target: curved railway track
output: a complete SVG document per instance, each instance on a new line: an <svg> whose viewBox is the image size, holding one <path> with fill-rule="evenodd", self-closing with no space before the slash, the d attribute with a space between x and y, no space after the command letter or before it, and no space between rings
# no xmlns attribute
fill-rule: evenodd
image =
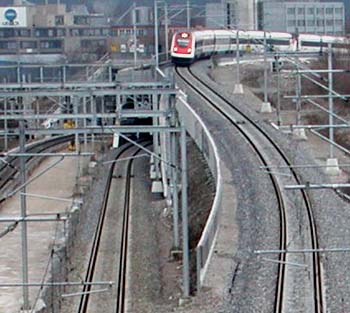
<svg viewBox="0 0 350 313"><path fill-rule="evenodd" d="M0 190L3 190L8 184L14 180L16 176L19 172L19 165L20 161L18 156L8 156L7 158L0 162ZM40 153L52 148L63 143L67 142L73 138L72 134L67 136L51 137L50 139L31 144L26 151L28 153ZM33 161L34 157L28 157L26 161L29 163Z"/></svg>
<svg viewBox="0 0 350 313"><path fill-rule="evenodd" d="M119 270L117 275L116 296L114 307L110 312L123 313L125 309L126 281L127 265L128 241L129 218L130 208L130 194L133 162L133 158L128 160L126 172L125 185L124 205L122 212L121 235L119 261ZM99 250L101 243L103 230L105 225L111 186L116 166L116 162L114 162L110 169L104 194L103 201L99 214L98 222L95 231L92 246L84 282L93 282L98 260ZM84 285L77 313L83 313L90 312L90 293L92 289L92 285ZM115 158L117 161L126 151L133 149L135 150L129 155L132 157L137 155L141 151L140 147L136 149L132 144L125 144L118 152ZM149 143L141 142L145 146L149 145Z"/></svg>
<svg viewBox="0 0 350 313"><path fill-rule="evenodd" d="M259 148L254 142L251 137L240 125L244 120L244 124L249 124L262 135L277 152L283 160L290 168L290 172L297 184L301 184L301 181L296 171L291 167L292 165L287 156L262 127L247 115L243 113L228 100L214 89L207 83L193 73L190 68L180 70L177 66L175 70L178 76L192 89L203 98L237 129L242 135L248 141L259 157L260 161L268 168L268 162L259 150ZM321 268L320 257L318 253L313 253L312 257L313 269L313 278L314 312L319 313L324 312L323 303ZM285 206L282 194L282 189L273 173L268 173L276 193L280 215L280 250L286 250L287 244L287 226ZM283 299L284 295L286 266L286 253L279 253L279 259L278 274L275 299L274 304L274 313L282 313L284 304ZM310 231L312 249L319 249L316 225L311 203L306 190L300 190L307 213ZM236 122L225 110L216 104L212 99L213 95L224 102L240 116L240 123ZM182 72L183 71L187 72L185 76ZM197 87L199 83L202 87Z"/></svg>

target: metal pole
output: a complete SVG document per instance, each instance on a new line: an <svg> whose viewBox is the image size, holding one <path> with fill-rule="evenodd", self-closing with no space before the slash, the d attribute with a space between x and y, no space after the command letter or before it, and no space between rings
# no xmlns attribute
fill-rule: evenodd
<svg viewBox="0 0 350 313"><path fill-rule="evenodd" d="M165 43L166 61L168 61L169 57L168 52L169 54L169 40L168 35L169 37L168 30L168 6L167 2L164 2L164 6L165 22Z"/></svg>
<svg viewBox="0 0 350 313"><path fill-rule="evenodd" d="M134 67L138 66L137 65L137 38L136 33L137 29L136 24L136 4L134 1L133 6L133 32L134 50Z"/></svg>
<svg viewBox="0 0 350 313"><path fill-rule="evenodd" d="M173 211L174 243L174 247L178 248L180 244L179 241L179 228L178 223L179 225L178 218L178 203L177 174L177 170L176 166L177 160L177 148L176 141L177 137L176 133L171 133L171 163L175 165L171 170L172 170L171 181L172 179L172 199Z"/></svg>
<svg viewBox="0 0 350 313"><path fill-rule="evenodd" d="M237 62L236 69L236 77L237 81L236 84L239 84L240 82L240 63L239 46L239 31L237 28L236 33L236 64Z"/></svg>
<svg viewBox="0 0 350 313"><path fill-rule="evenodd" d="M95 126L97 125L96 111L96 107L93 100L94 100L93 96L90 96L90 111L94 116L92 120L92 125ZM93 134L91 134L92 148L91 146L92 151L95 151L95 135Z"/></svg>
<svg viewBox="0 0 350 313"><path fill-rule="evenodd" d="M78 108L79 98L76 96L74 96L73 101L73 111L75 115L78 114ZM81 151L80 150L79 133L76 133L75 136L75 151L77 154ZM77 157L77 165L76 180L77 185L80 177L80 157ZM75 128L77 128L79 127L78 122L79 122L78 118L75 118L74 123L75 121Z"/></svg>
<svg viewBox="0 0 350 313"><path fill-rule="evenodd" d="M63 72L62 76L63 86L64 88L66 81L66 67L64 64L63 68Z"/></svg>
<svg viewBox="0 0 350 313"><path fill-rule="evenodd" d="M279 60L279 56L276 57L277 65L276 63L277 71L277 105L276 109L277 117L277 125L280 126L281 124L281 118L280 114L281 108L281 86L280 71Z"/></svg>
<svg viewBox="0 0 350 313"><path fill-rule="evenodd" d="M37 96L35 101L36 105L36 114L39 115L40 115L40 106L39 99ZM40 126L40 120L38 116L36 119L36 127L39 128ZM60 111L61 113L61 108Z"/></svg>
<svg viewBox="0 0 350 313"><path fill-rule="evenodd" d="M189 246L188 223L188 217L187 194L187 189L188 185L187 178L187 161L186 138L186 132L184 127L182 127L181 132L181 174L182 186L181 193L182 197L181 201L182 213L182 221L183 253L183 284L184 296L188 297L190 293L190 285L189 281L190 277L189 272Z"/></svg>
<svg viewBox="0 0 350 313"><path fill-rule="evenodd" d="M297 78L296 87L296 93L297 97L296 108L296 125L299 125L300 123L301 118L300 114L301 108L301 76L299 72L298 57L296 57L297 75L296 80Z"/></svg>
<svg viewBox="0 0 350 313"><path fill-rule="evenodd" d="M28 284L28 253L27 230L27 223L23 222L21 226L22 253L22 272L23 292L23 310L30 310L29 301L29 297L28 286L25 286L25 284ZM20 171L21 185L23 186L20 191L21 191L20 197L21 211L21 218L26 219L26 186L25 188L26 182L26 157L20 157ZM19 121L20 131L20 138L19 136L20 144L20 152L25 154L25 133L24 120Z"/></svg>
<svg viewBox="0 0 350 313"><path fill-rule="evenodd" d="M8 122L6 119L4 122L5 137L4 135L4 151L7 151L8 149ZM5 96L4 101L4 113L6 117L7 115L7 99Z"/></svg>
<svg viewBox="0 0 350 313"><path fill-rule="evenodd" d="M329 96L328 100L329 106L329 126L330 124L329 133L329 138L330 142L334 142L334 130L332 126L333 126L333 99L332 95L333 87L333 73L330 71L333 69L332 58L332 48L331 44L328 44L328 68L329 72L328 75L329 87L328 85L329 90L328 94ZM333 144L330 144L330 158L333 158L334 154Z"/></svg>
<svg viewBox="0 0 350 313"><path fill-rule="evenodd" d="M268 75L267 70L267 44L266 31L264 31L264 103L267 103L268 101L267 84Z"/></svg>
<svg viewBox="0 0 350 313"><path fill-rule="evenodd" d="M87 112L87 103L85 95L83 98L83 113L86 114ZM84 137L84 151L87 151L87 135L85 132ZM87 126L87 118L84 118L83 122L84 126L85 129Z"/></svg>
<svg viewBox="0 0 350 313"><path fill-rule="evenodd" d="M190 6L190 2L191 1L187 0L186 6L187 12L187 29L190 30L191 26L191 19Z"/></svg>
<svg viewBox="0 0 350 313"><path fill-rule="evenodd" d="M44 70L42 66L40 68L40 82L43 83L44 81Z"/></svg>
<svg viewBox="0 0 350 313"><path fill-rule="evenodd" d="M159 135L158 133L154 133L153 136L153 144L154 154L158 157L159 157L160 153L159 140ZM160 169L160 165L159 158L156 158L154 160L154 166L156 174L156 178L159 179L161 176ZM154 95L152 95L152 107L154 111L158 110L158 97ZM153 120L153 125L159 125L159 119L156 117L154 117Z"/></svg>
<svg viewBox="0 0 350 313"><path fill-rule="evenodd" d="M154 3L154 20L155 38L155 52L156 68L160 67L159 66L159 50L158 25L158 7L157 0L155 0Z"/></svg>

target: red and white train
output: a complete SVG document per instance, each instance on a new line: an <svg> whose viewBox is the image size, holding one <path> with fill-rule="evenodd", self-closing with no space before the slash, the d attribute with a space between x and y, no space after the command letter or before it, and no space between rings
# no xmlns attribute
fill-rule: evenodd
<svg viewBox="0 0 350 313"><path fill-rule="evenodd" d="M171 51L172 62L178 65L186 65L190 64L195 60L201 58L209 57L214 54L229 53L236 51L237 47L236 39L237 37L237 30L203 30L199 31L185 31L179 32L174 35L172 40ZM344 37L338 37L307 34L300 34L297 41L291 33L273 32L266 32L266 41L268 46L272 49L294 51L298 48L305 51L314 51L330 44L341 46L349 44L349 40ZM239 46L239 50L259 51L263 48L264 35L264 31L246 31L238 30Z"/></svg>

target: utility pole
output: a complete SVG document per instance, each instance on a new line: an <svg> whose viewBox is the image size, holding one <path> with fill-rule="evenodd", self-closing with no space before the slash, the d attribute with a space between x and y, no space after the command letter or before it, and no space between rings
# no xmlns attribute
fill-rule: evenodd
<svg viewBox="0 0 350 313"><path fill-rule="evenodd" d="M301 96L302 88L301 76L302 74L300 72L299 57L297 53L295 57L296 71L296 97L297 95L296 102L296 124L297 126L301 124L301 108L302 100ZM301 139L306 139L305 129L303 128L297 128L293 130L294 135L298 138Z"/></svg>
<svg viewBox="0 0 350 313"><path fill-rule="evenodd" d="M299 72L299 59L300 58L296 57L297 70L296 79L297 79L296 86L296 93L297 97L296 108L297 113L296 116L296 125L300 125L301 117L301 75Z"/></svg>
<svg viewBox="0 0 350 313"><path fill-rule="evenodd" d="M187 174L187 161L186 138L186 132L184 126L182 126L181 131L181 140L180 138L181 146L181 178L182 186L181 193L182 197L181 201L182 213L182 226L183 248L183 282L184 296L188 297L190 293L190 285L189 262L189 245L188 222L187 187L188 187Z"/></svg>
<svg viewBox="0 0 350 313"><path fill-rule="evenodd" d="M239 41L240 43L239 36L239 31L237 28L236 33L236 75L237 83L235 84L240 84L240 62Z"/></svg>
<svg viewBox="0 0 350 313"><path fill-rule="evenodd" d="M167 2L164 2L164 6L165 24L165 47L166 61L168 61L169 57L168 52L169 54L169 49L168 26L168 6Z"/></svg>
<svg viewBox="0 0 350 313"><path fill-rule="evenodd" d="M333 99L334 95L333 86L333 62L332 45L328 44L328 92L329 114L329 133L330 151L330 155L327 161L327 167L326 172L332 175L339 175L340 171L338 163L338 159L334 155L334 150L333 145L335 144L334 139L334 132L333 125L334 127L333 115L334 117L333 108Z"/></svg>
<svg viewBox="0 0 350 313"><path fill-rule="evenodd" d="M329 89L328 93L329 97L328 101L329 105L329 139L331 143L330 146L330 158L332 159L334 155L333 147L334 137L333 120L333 99L332 95L333 89L333 75L332 71L333 67L332 60L332 45L328 43L328 71L329 69L328 75Z"/></svg>
<svg viewBox="0 0 350 313"><path fill-rule="evenodd" d="M6 119L4 122L4 128L5 132L4 139L4 151L8 152L8 122ZM7 116L7 98L4 98L4 115Z"/></svg>
<svg viewBox="0 0 350 313"><path fill-rule="evenodd" d="M190 0L187 0L186 7L187 11L186 9L187 13L187 29L190 30L191 26L191 19L190 4Z"/></svg>
<svg viewBox="0 0 350 313"><path fill-rule="evenodd" d="M264 103L266 103L268 102L267 85L267 43L266 32L264 29Z"/></svg>
<svg viewBox="0 0 350 313"><path fill-rule="evenodd" d="M136 33L137 29L136 24L137 23L136 18L136 4L134 1L133 6L133 32L134 50L134 67L136 67L137 63L137 37Z"/></svg>
<svg viewBox="0 0 350 313"><path fill-rule="evenodd" d="M276 108L277 120L277 125L280 126L281 124L281 118L280 114L281 108L281 88L280 67L279 61L280 59L279 55L276 55L275 58L276 62L277 76L277 104Z"/></svg>
<svg viewBox="0 0 350 313"><path fill-rule="evenodd" d="M23 310L30 310L29 299L29 292L27 284L28 284L28 252L27 229L27 224L24 220L21 225L22 252L22 271L23 293ZM20 160L20 182L23 187L21 188L20 192L21 218L25 219L26 217L27 204L26 203L26 186L25 188L26 180L26 157L21 155ZM20 153L25 154L25 130L24 119L19 121L20 130L20 134L19 138L20 142Z"/></svg>
<svg viewBox="0 0 350 313"><path fill-rule="evenodd" d="M239 36L239 31L237 28L236 33L236 83L234 89L234 94L243 94L243 87L241 83L240 82L240 54L239 47L240 43Z"/></svg>
<svg viewBox="0 0 350 313"><path fill-rule="evenodd" d="M272 113L271 106L271 105L268 100L268 89L267 91L268 86L267 85L268 76L267 53L267 41L266 32L264 29L264 38L263 42L264 48L264 100L262 104L261 111L262 112Z"/></svg>
<svg viewBox="0 0 350 313"><path fill-rule="evenodd" d="M154 21L155 39L155 54L156 68L160 67L159 66L159 55L158 30L158 7L157 0L154 0Z"/></svg>

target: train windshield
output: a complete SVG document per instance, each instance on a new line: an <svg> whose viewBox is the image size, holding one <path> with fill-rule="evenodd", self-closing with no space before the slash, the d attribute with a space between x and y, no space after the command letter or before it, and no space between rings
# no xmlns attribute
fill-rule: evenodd
<svg viewBox="0 0 350 313"><path fill-rule="evenodd" d="M178 36L177 41L177 45L181 47L188 47L190 43L190 35L187 33L180 33Z"/></svg>
<svg viewBox="0 0 350 313"><path fill-rule="evenodd" d="M190 41L189 39L179 38L177 40L177 44L181 47L187 47L189 45Z"/></svg>

